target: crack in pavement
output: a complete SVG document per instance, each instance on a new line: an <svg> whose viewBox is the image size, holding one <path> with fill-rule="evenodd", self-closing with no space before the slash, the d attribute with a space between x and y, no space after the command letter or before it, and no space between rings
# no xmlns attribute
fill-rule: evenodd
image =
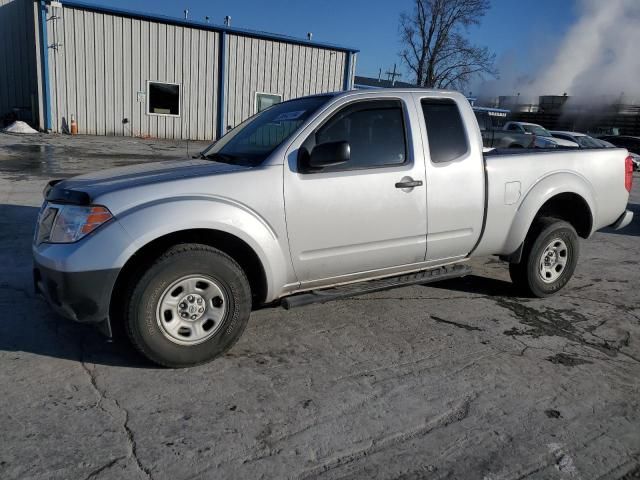
<svg viewBox="0 0 640 480"><path fill-rule="evenodd" d="M471 404L478 395L474 393L465 396L462 401L450 409L416 427L401 431L384 437L371 439L369 445L364 447L345 452L329 458L323 462L305 471L297 477L300 480L314 478L331 470L338 468L376 453L401 444L405 442L428 434L433 431L464 420L468 416Z"/></svg>
<svg viewBox="0 0 640 480"><path fill-rule="evenodd" d="M477 327L464 324L456 322L450 320L446 320L436 316L432 315L430 315L431 319L439 323L442 323L454 326L458 328L464 329L470 331L484 331L484 329Z"/></svg>
<svg viewBox="0 0 640 480"><path fill-rule="evenodd" d="M543 312L518 302L512 301L504 297L494 297L494 302L499 306L509 311L522 323L531 328L527 330L520 330L515 327L505 331L504 334L513 337L525 335L535 338L542 336L559 336L573 342L596 350L610 357L614 357L619 354L639 363L640 359L631 354L621 351L622 345L615 346L605 339L593 332L585 332L602 341L602 344L587 340L581 336L581 332L565 316L572 317L575 321L586 322L590 320L583 315L570 309L556 309L548 307Z"/></svg>
<svg viewBox="0 0 640 480"><path fill-rule="evenodd" d="M106 470L110 469L112 467L118 462L121 460L125 459L127 457L122 456L118 457L111 460L105 464L95 469L91 472L89 474L85 479L85 480L89 480L93 478L95 478L101 473Z"/></svg>
<svg viewBox="0 0 640 480"><path fill-rule="evenodd" d="M129 458L133 459L140 472L144 474L148 479L153 480L153 477L150 470L142 465L139 459L137 451L137 444L132 430L129 425L129 412L126 408L122 407L116 399L112 399L116 406L123 412L125 416L124 418L123 427L127 435L129 450Z"/></svg>
<svg viewBox="0 0 640 480"><path fill-rule="evenodd" d="M633 312L637 309L624 305L620 305L615 303L602 300L574 295L561 294L558 296L562 297L592 302L605 305L611 306L622 311L639 320L640 320L640 316L639 316Z"/></svg>
<svg viewBox="0 0 640 480"><path fill-rule="evenodd" d="M104 408L103 401L110 401L124 416L122 427L127 437L128 455L125 457L121 457L121 459L128 458L132 459L140 472L149 480L154 480L150 470L141 464L137 451L137 444L132 430L129 425L129 411L121 405L117 399L108 396L105 390L99 388L97 384L95 373L86 365L84 351L84 339L82 339L79 345L80 352L79 361L83 371L89 378L91 387L99 398L94 407L100 408L104 412L114 419L112 414ZM113 463L115 464L119 459L116 459Z"/></svg>

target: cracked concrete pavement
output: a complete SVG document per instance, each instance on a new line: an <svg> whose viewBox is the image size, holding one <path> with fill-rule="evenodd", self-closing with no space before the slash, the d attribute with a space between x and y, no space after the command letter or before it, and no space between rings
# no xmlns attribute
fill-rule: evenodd
<svg viewBox="0 0 640 480"><path fill-rule="evenodd" d="M31 290L30 240L43 186L47 180L126 163L186 156L187 144L123 138L38 136L20 137L0 134L0 386L0 479L358 478L599 479L637 478L640 474L640 275L640 176L636 175L631 204L638 218L622 232L600 232L584 244L576 276L561 294L545 300L517 298L504 264L490 257L473 262L474 274L464 279L426 286L413 286L295 310L265 309L254 313L243 337L226 356L208 365L186 370L158 369L141 359L126 343L107 343L93 328L58 319ZM204 145L190 144L190 154Z"/></svg>

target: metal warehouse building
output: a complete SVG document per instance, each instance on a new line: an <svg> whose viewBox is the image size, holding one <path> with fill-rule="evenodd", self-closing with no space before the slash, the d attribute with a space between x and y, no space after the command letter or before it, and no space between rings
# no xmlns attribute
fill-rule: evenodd
<svg viewBox="0 0 640 480"><path fill-rule="evenodd" d="M311 94L349 89L353 84L357 49L298 39L286 36L102 7L74 1L16 0L0 0L0 116L13 115L31 122L42 130L63 133L68 131L72 115L77 122L80 134L140 136L179 139L212 140L250 116L276 102Z"/></svg>

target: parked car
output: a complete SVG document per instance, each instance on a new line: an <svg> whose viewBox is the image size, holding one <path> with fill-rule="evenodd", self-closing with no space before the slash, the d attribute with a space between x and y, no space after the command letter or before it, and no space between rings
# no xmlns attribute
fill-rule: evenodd
<svg viewBox="0 0 640 480"><path fill-rule="evenodd" d="M617 147L612 143L608 141L604 140L600 138L596 138L592 137L601 147L608 148L626 148L624 147ZM640 171L640 155L629 150L629 154L632 159L634 165L634 169Z"/></svg>
<svg viewBox="0 0 640 480"><path fill-rule="evenodd" d="M508 110L479 107L473 108L481 133L484 147L489 148L556 148L557 144L553 139L529 134L510 131L504 131L503 127L507 120Z"/></svg>
<svg viewBox="0 0 640 480"><path fill-rule="evenodd" d="M581 148L604 148L604 145L598 140L586 134L577 132L563 131L550 131L550 132L554 138L570 141L575 143Z"/></svg>
<svg viewBox="0 0 640 480"><path fill-rule="evenodd" d="M636 154L640 154L640 137L633 136L619 135L613 136L604 136L599 138L604 140L616 146L621 148L625 148L629 151Z"/></svg>
<svg viewBox="0 0 640 480"><path fill-rule="evenodd" d="M543 127L537 124L524 122L510 121L505 124L503 128L505 131L533 135L547 139L557 144L557 146L564 147L578 148L578 144L575 142L554 137L550 132Z"/></svg>
<svg viewBox="0 0 640 480"><path fill-rule="evenodd" d="M599 139L605 141L617 147L622 148L626 148L629 152L632 158L636 170L640 170L640 137L632 136L615 135L613 136L604 136Z"/></svg>
<svg viewBox="0 0 640 480"><path fill-rule="evenodd" d="M592 137L599 145L600 146L606 148L616 148L616 146L609 142L596 137Z"/></svg>
<svg viewBox="0 0 640 480"><path fill-rule="evenodd" d="M633 214L626 209L632 182L631 161L624 149L580 150L496 150L483 155L482 139L470 103L458 92L415 89L353 91L307 97L276 104L239 125L192 160L170 161L116 168L48 184L33 241L34 283L55 310L72 320L97 323L106 332L121 321L132 343L153 362L173 368L208 362L230 348L242 334L253 307L278 304L289 308L407 284L419 284L462 276L471 270L463 264L472 257L496 255L508 262L512 281L530 295L545 297L561 290L571 278L579 258L579 237L587 238L602 227L622 228L631 222Z"/></svg>

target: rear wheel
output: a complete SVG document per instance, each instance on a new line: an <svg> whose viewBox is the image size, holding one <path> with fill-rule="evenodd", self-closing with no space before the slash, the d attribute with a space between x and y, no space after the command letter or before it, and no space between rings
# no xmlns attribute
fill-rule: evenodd
<svg viewBox="0 0 640 480"><path fill-rule="evenodd" d="M170 248L142 275L132 288L125 322L128 335L134 345L151 361L167 367L187 367L210 361L227 351L239 338L247 324L251 309L251 294L248 280L240 267L231 257L212 247L198 244L183 244Z"/></svg>
<svg viewBox="0 0 640 480"><path fill-rule="evenodd" d="M574 228L567 222L551 218L543 218L536 222L526 239L522 258L519 264L510 264L509 270L512 282L526 293L538 297L546 297L554 294L566 285L575 271L579 255L579 238Z"/></svg>

